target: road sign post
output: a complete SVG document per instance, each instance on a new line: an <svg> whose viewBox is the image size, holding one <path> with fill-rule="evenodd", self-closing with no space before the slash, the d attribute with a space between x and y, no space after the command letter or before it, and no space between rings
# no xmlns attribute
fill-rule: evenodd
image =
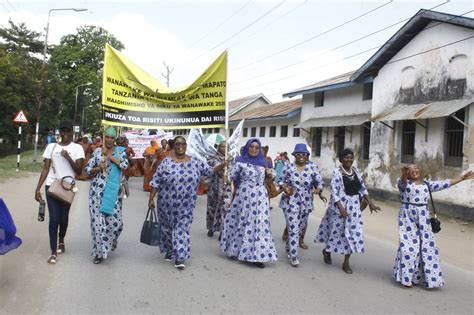
<svg viewBox="0 0 474 315"><path fill-rule="evenodd" d="M19 124L18 133L18 137L17 156L17 166L16 171L18 172L20 168L20 161L21 145L22 123L28 123L28 121L23 111L24 110L19 109L21 110L18 112L13 120L14 123L18 123Z"/></svg>

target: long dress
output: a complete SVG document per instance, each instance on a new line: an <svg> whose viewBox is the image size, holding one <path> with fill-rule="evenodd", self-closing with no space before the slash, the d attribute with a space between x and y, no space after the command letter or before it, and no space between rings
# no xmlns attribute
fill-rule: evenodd
<svg viewBox="0 0 474 315"><path fill-rule="evenodd" d="M177 162L170 157L166 157L159 165L150 183L150 185L158 190L157 205L158 218L161 224L160 252L171 254L172 258L178 261L183 262L190 258L190 229L193 219L197 196L196 192L201 176L210 176L213 170L207 163L193 157L189 161L183 162Z"/></svg>
<svg viewBox="0 0 474 315"><path fill-rule="evenodd" d="M427 288L434 288L444 286L444 280L440 262L439 253L431 227L429 211L428 207L429 195L428 187L425 183L419 184L409 181L405 185L398 179L398 186L402 203L399 213L399 247L396 255L395 264L393 270L393 278L404 285L419 284L421 281ZM432 191L439 191L450 187L450 180L442 181L426 181Z"/></svg>
<svg viewBox="0 0 474 315"><path fill-rule="evenodd" d="M353 167L355 175L352 179L360 181L360 187L358 194L348 195L345 189L342 172L339 167L333 170L331 181L331 193L329 205L318 229L315 241L324 243L326 252L342 254L363 253L364 248L363 224L362 213L360 207L360 198L365 195L369 194L357 168ZM339 200L345 208L348 214L347 218L341 218L339 210L336 204Z"/></svg>
<svg viewBox="0 0 474 315"><path fill-rule="evenodd" d="M211 181L207 193L207 203L206 222L207 230L214 232L222 230L222 225L223 219L228 211L232 200L232 188L230 184L225 184L222 178L223 174L223 170L212 174ZM213 168L223 162L224 156L216 156L208 160L208 164ZM229 164L229 169L231 168L231 164Z"/></svg>
<svg viewBox="0 0 474 315"><path fill-rule="evenodd" d="M230 171L229 178L232 181L238 181L238 187L229 212L225 218L220 244L221 250L229 256L237 258L238 260L250 262L258 262L277 261L277 255L270 227L269 215L270 211L268 195L264 182L265 174L265 168L247 163L237 162Z"/></svg>
<svg viewBox="0 0 474 315"><path fill-rule="evenodd" d="M100 210L101 203L106 188L107 180L112 168L112 162L107 159L106 173L100 172L92 176L92 168L99 167L103 158L102 153L102 148L98 147L93 153L86 167L86 171L92 178L89 193L89 208L91 223L92 247L91 256L106 259L109 251L113 248L123 228L122 211L122 199L117 197L114 208L114 213L111 215L105 215ZM113 155L120 160L120 168L122 171L128 168L128 161L126 153L123 150L119 156Z"/></svg>
<svg viewBox="0 0 474 315"><path fill-rule="evenodd" d="M290 258L294 259L298 257L298 241L307 223L309 214L313 211L313 188L323 190L324 184L317 164L309 161L305 166L303 171L299 171L294 163L288 163L283 167L279 184L287 184L293 188L293 195L289 196L285 195L281 196L280 205L284 214L288 231L288 237L286 245L286 251Z"/></svg>

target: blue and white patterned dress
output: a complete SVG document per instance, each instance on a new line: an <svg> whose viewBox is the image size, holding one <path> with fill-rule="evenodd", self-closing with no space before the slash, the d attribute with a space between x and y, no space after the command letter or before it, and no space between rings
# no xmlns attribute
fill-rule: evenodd
<svg viewBox="0 0 474 315"><path fill-rule="evenodd" d="M323 190L324 184L317 164L309 161L305 166L303 171L299 171L294 163L287 163L283 168L279 185L287 184L293 188L293 195L289 196L285 195L281 196L280 205L285 217L288 234L288 239L286 245L287 254L292 258L298 258L298 241L301 234L307 223L309 214L313 211L313 188Z"/></svg>
<svg viewBox="0 0 474 315"><path fill-rule="evenodd" d="M399 246L396 257L393 272L394 279L404 285L419 284L421 281L427 288L433 288L440 287L444 285L443 273L441 269L439 254L431 227L428 208L429 196L428 186L424 183L420 184L408 180L404 186L399 178L398 185L402 204L399 213ZM450 187L450 180L444 180L442 181L426 181L432 191L439 191Z"/></svg>
<svg viewBox="0 0 474 315"><path fill-rule="evenodd" d="M201 176L210 176L214 170L205 162L193 157L188 161L184 162L177 162L170 157L166 157L161 163L157 169L150 183L150 185L158 190L157 205L158 217L162 228L161 232L160 249L162 253L170 253L175 260L183 262L190 258L190 229L193 219L197 196L197 189Z"/></svg>
<svg viewBox="0 0 474 315"><path fill-rule="evenodd" d="M207 230L214 232L222 230L223 221L230 207L232 199L232 188L230 184L225 184L222 177L224 172L222 169L222 171L214 173L211 178L211 182L208 188L207 197L207 201L206 224ZM212 167L215 167L224 161L223 155L222 157L217 156L208 160L208 164ZM233 159L230 157L228 169L232 168Z"/></svg>
<svg viewBox="0 0 474 315"><path fill-rule="evenodd" d="M359 198L369 194L357 168L352 167L361 185L359 190L359 194L353 195L347 195L344 186L343 177L339 167L333 170L331 181L331 193L329 205L318 229L315 241L320 242L325 244L325 251L330 253L347 254L364 252L363 222ZM339 210L336 204L339 200L345 208L348 214L347 218L341 218Z"/></svg>
<svg viewBox="0 0 474 315"><path fill-rule="evenodd" d="M85 169L86 173L92 177L89 193L89 207L91 223L92 247L91 256L106 259L109 251L113 248L113 245L117 240L123 228L122 209L122 198L117 198L114 209L113 215L104 215L100 210L101 201L104 194L108 176L111 170L112 162L107 159L106 173L100 172L93 175L91 172L92 168L99 167L104 156L102 154L102 148L98 147L93 153ZM127 169L129 164L125 150L118 157L113 155L120 160L120 169L123 170Z"/></svg>
<svg viewBox="0 0 474 315"><path fill-rule="evenodd" d="M221 249L229 256L237 258L238 260L250 262L264 262L277 260L277 255L270 227L269 214L270 211L268 193L264 184L265 172L265 168L247 163L237 162L230 170L229 179L232 181L238 181L238 185L236 193L229 212L225 218L220 244Z"/></svg>

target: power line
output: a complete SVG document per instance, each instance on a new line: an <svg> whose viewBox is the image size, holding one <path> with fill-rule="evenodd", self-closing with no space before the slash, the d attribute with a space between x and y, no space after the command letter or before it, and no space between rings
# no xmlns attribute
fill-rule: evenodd
<svg viewBox="0 0 474 315"><path fill-rule="evenodd" d="M188 50L195 46L196 44L200 42L205 38L211 34L217 29L219 28L230 20L246 7L253 1L251 0L248 1L236 11L223 21L200 38L191 44L188 48Z"/></svg>
<svg viewBox="0 0 474 315"><path fill-rule="evenodd" d="M401 61L420 55L436 50L452 45L474 38L474 36L469 36L471 37L464 38L447 44L430 49L414 54L398 59L385 63L387 64L392 64Z"/></svg>
<svg viewBox="0 0 474 315"><path fill-rule="evenodd" d="M354 40L345 43L313 56L279 68L268 72L266 72L248 79L240 81L233 83L237 85L246 82L277 72L297 65L308 61L312 59L326 55L331 52L333 52L340 49L379 33L411 19L412 15L411 17L404 19L363 36ZM445 22L439 22L439 23L428 27L421 31L421 32L437 26ZM470 11L454 17L448 20L454 19L461 16L468 14L474 11L474 10L470 10ZM449 2L445 2L441 4L429 9L431 10Z"/></svg>
<svg viewBox="0 0 474 315"><path fill-rule="evenodd" d="M12 12L8 9L7 5L6 7L3 3L0 3L0 4L4 9L6 12L10 13Z"/></svg>
<svg viewBox="0 0 474 315"><path fill-rule="evenodd" d="M411 58L424 54L446 47L465 41L469 40L474 38L474 36L470 36L465 38L452 42L433 48L423 51L395 60L385 63L387 64L391 64L405 60ZM311 69L311 71L326 67L343 61L357 56L378 48L382 47L383 46L378 46L355 54L334 62L327 64ZM269 82L259 85L253 87L256 87L266 85L284 80L288 78L293 77L300 74L305 72L302 72L295 74ZM245 88L236 91L246 90L251 88ZM275 95L274 93L270 95Z"/></svg>
<svg viewBox="0 0 474 315"><path fill-rule="evenodd" d="M9 0L6 0L6 1L9 5L14 11L18 11L17 10L12 4Z"/></svg>
<svg viewBox="0 0 474 315"><path fill-rule="evenodd" d="M241 33L256 23L275 10L287 1L283 0L275 6L273 7L255 20L250 23L237 32L230 36L225 39L218 44L212 47L212 48L196 57L191 62L195 61L196 60L215 49L223 44Z"/></svg>
<svg viewBox="0 0 474 315"><path fill-rule="evenodd" d="M291 46L269 55L256 61L249 63L234 70L237 71L257 63L259 63L268 59L276 56L282 53L302 45L319 37L337 29L341 27L359 19L367 15L388 5L394 1L392 0L387 2L356 17L344 22L343 23L315 35Z"/></svg>
<svg viewBox="0 0 474 315"><path fill-rule="evenodd" d="M312 71L320 69L326 67L330 65L336 64L341 62L358 56L382 47L383 46L379 45L363 51L357 53L341 59L334 62L328 63L318 67L310 69L310 71ZM310 72L305 70L291 75L287 76L271 81L245 88L236 90L237 92L240 91L250 89L256 87L264 86L270 84L282 81L299 75L303 73Z"/></svg>
<svg viewBox="0 0 474 315"><path fill-rule="evenodd" d="M227 47L227 49L229 49L241 43L258 33L262 31L272 24L288 15L298 9L302 6L306 4L309 0L305 0L305 1L299 4L290 10L284 13L275 19L271 21L259 29L258 29L241 40Z"/></svg>

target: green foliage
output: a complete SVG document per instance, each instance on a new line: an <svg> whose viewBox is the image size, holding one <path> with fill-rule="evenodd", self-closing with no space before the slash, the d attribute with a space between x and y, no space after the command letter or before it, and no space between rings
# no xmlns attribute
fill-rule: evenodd
<svg viewBox="0 0 474 315"><path fill-rule="evenodd" d="M103 63L106 43L107 43L120 50L124 48L123 44L117 39L101 27L88 25L78 28L77 33L64 36L61 40L59 45L52 50L51 63L62 86L63 95L61 95L62 103L59 104L58 112L72 120L76 117L75 122L79 124L84 123L86 132L97 133L100 127L101 109L101 91ZM87 83L93 83L88 86L76 87ZM77 107L75 106L76 100L76 89L77 87ZM81 115L84 111L84 117Z"/></svg>
<svg viewBox="0 0 474 315"><path fill-rule="evenodd" d="M13 148L16 144L18 126L13 124L12 120L16 112L22 107L31 124L24 125L24 132L23 141L32 142L37 115L40 115L40 138L58 126L60 121L65 119L73 120L76 113L76 123L84 122L89 128L88 132L96 132L100 129L101 106L101 93L103 62L106 42L120 50L124 48L123 44L103 28L95 26L83 26L77 29L77 33L64 36L58 46L47 47L51 55L43 66L43 60L44 40L41 34L28 29L24 23L16 24L9 20L9 25L5 27L0 26L0 136ZM91 82L91 86L83 86L78 89L77 109L75 114L76 92L76 87ZM84 108L84 117L81 116Z"/></svg>

